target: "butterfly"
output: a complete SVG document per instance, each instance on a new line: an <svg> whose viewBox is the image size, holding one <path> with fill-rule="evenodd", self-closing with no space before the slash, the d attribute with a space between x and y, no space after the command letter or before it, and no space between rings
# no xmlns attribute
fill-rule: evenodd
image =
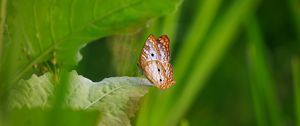
<svg viewBox="0 0 300 126"><path fill-rule="evenodd" d="M170 41L167 35L163 35L156 39L154 35L150 34L146 41L139 57L138 63L137 63L139 67L140 67L143 73L153 85L163 90L168 88L176 83L176 82L173 78L173 74L174 70L172 66L169 62L170 62L170 46L169 48Z"/></svg>

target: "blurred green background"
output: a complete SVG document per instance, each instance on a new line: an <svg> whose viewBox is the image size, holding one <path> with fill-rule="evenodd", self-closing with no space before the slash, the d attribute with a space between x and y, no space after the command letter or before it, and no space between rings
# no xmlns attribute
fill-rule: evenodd
<svg viewBox="0 0 300 126"><path fill-rule="evenodd" d="M300 2L296 0L283 1L279 0L266 0L260 1L250 0L238 1L228 0L224 1L214 0L184 0L176 12L167 15L154 20L153 23L139 31L122 35L117 35L98 40L82 48L83 58L79 65L78 72L93 80L97 81L109 76L140 76L138 69L135 65L144 42L150 33L158 37L163 34L168 34L171 40L172 54L171 62L175 68L175 79L178 83L166 91L161 91L154 89L147 95L135 123L141 125L172 125L177 124L186 125L225 126L240 125L249 126L258 125L262 126L269 125L279 126L286 125L299 125L299 102L299 78L299 61L300 43L299 38L300 34ZM104 54L101 58L96 54Z"/></svg>
<svg viewBox="0 0 300 126"><path fill-rule="evenodd" d="M174 125L191 126L294 126L300 126L300 25L300 0L295 0L182 0L176 1L176 9L162 16L154 17L135 24L130 24L125 30L121 30L116 33L98 36L97 40L92 41L80 50L83 58L75 68L78 73L94 81L100 81L105 78L115 76L142 76L136 64L141 50L145 41L149 34L153 34L157 37L164 34L168 35L171 41L171 63L174 67L174 78L177 83L169 89L162 91L156 88L151 88L149 93L142 99L141 106L135 118L132 119L132 125L149 126L165 125L170 126ZM163 1L157 5L165 6Z"/></svg>

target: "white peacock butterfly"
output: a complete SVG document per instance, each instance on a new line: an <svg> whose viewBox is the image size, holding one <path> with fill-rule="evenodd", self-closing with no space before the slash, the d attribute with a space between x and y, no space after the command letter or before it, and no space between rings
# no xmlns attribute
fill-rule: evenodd
<svg viewBox="0 0 300 126"><path fill-rule="evenodd" d="M169 43L170 43L169 39L166 34L161 36L157 39L151 34L150 34L146 41L142 50L137 64L142 70L144 75L151 81L153 85L161 89L166 89L175 84L176 83L173 79L173 68L171 64L169 63L170 61L170 50Z"/></svg>

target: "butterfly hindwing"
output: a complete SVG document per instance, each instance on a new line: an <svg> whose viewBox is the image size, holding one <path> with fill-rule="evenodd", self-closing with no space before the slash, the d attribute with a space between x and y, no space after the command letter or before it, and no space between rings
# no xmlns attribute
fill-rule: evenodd
<svg viewBox="0 0 300 126"><path fill-rule="evenodd" d="M171 79L168 81L173 81L173 77L174 69L170 63L164 63L163 65L165 69L165 73L167 76L167 78ZM175 81L174 82L175 84Z"/></svg>
<svg viewBox="0 0 300 126"><path fill-rule="evenodd" d="M163 80L165 80L165 74L163 65L158 61L156 60L154 61L150 61L145 64L144 68L146 77L154 84L156 84L156 86L158 86L162 84L163 84Z"/></svg>

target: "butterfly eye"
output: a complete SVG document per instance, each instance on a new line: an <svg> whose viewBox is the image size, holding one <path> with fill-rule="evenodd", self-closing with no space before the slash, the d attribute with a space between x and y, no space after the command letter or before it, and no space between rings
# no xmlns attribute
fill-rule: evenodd
<svg viewBox="0 0 300 126"><path fill-rule="evenodd" d="M160 69L157 70L160 72Z"/></svg>
<svg viewBox="0 0 300 126"><path fill-rule="evenodd" d="M152 58L154 55L152 52L151 54Z"/></svg>
<svg viewBox="0 0 300 126"><path fill-rule="evenodd" d="M162 82L162 79L160 79L160 82Z"/></svg>

